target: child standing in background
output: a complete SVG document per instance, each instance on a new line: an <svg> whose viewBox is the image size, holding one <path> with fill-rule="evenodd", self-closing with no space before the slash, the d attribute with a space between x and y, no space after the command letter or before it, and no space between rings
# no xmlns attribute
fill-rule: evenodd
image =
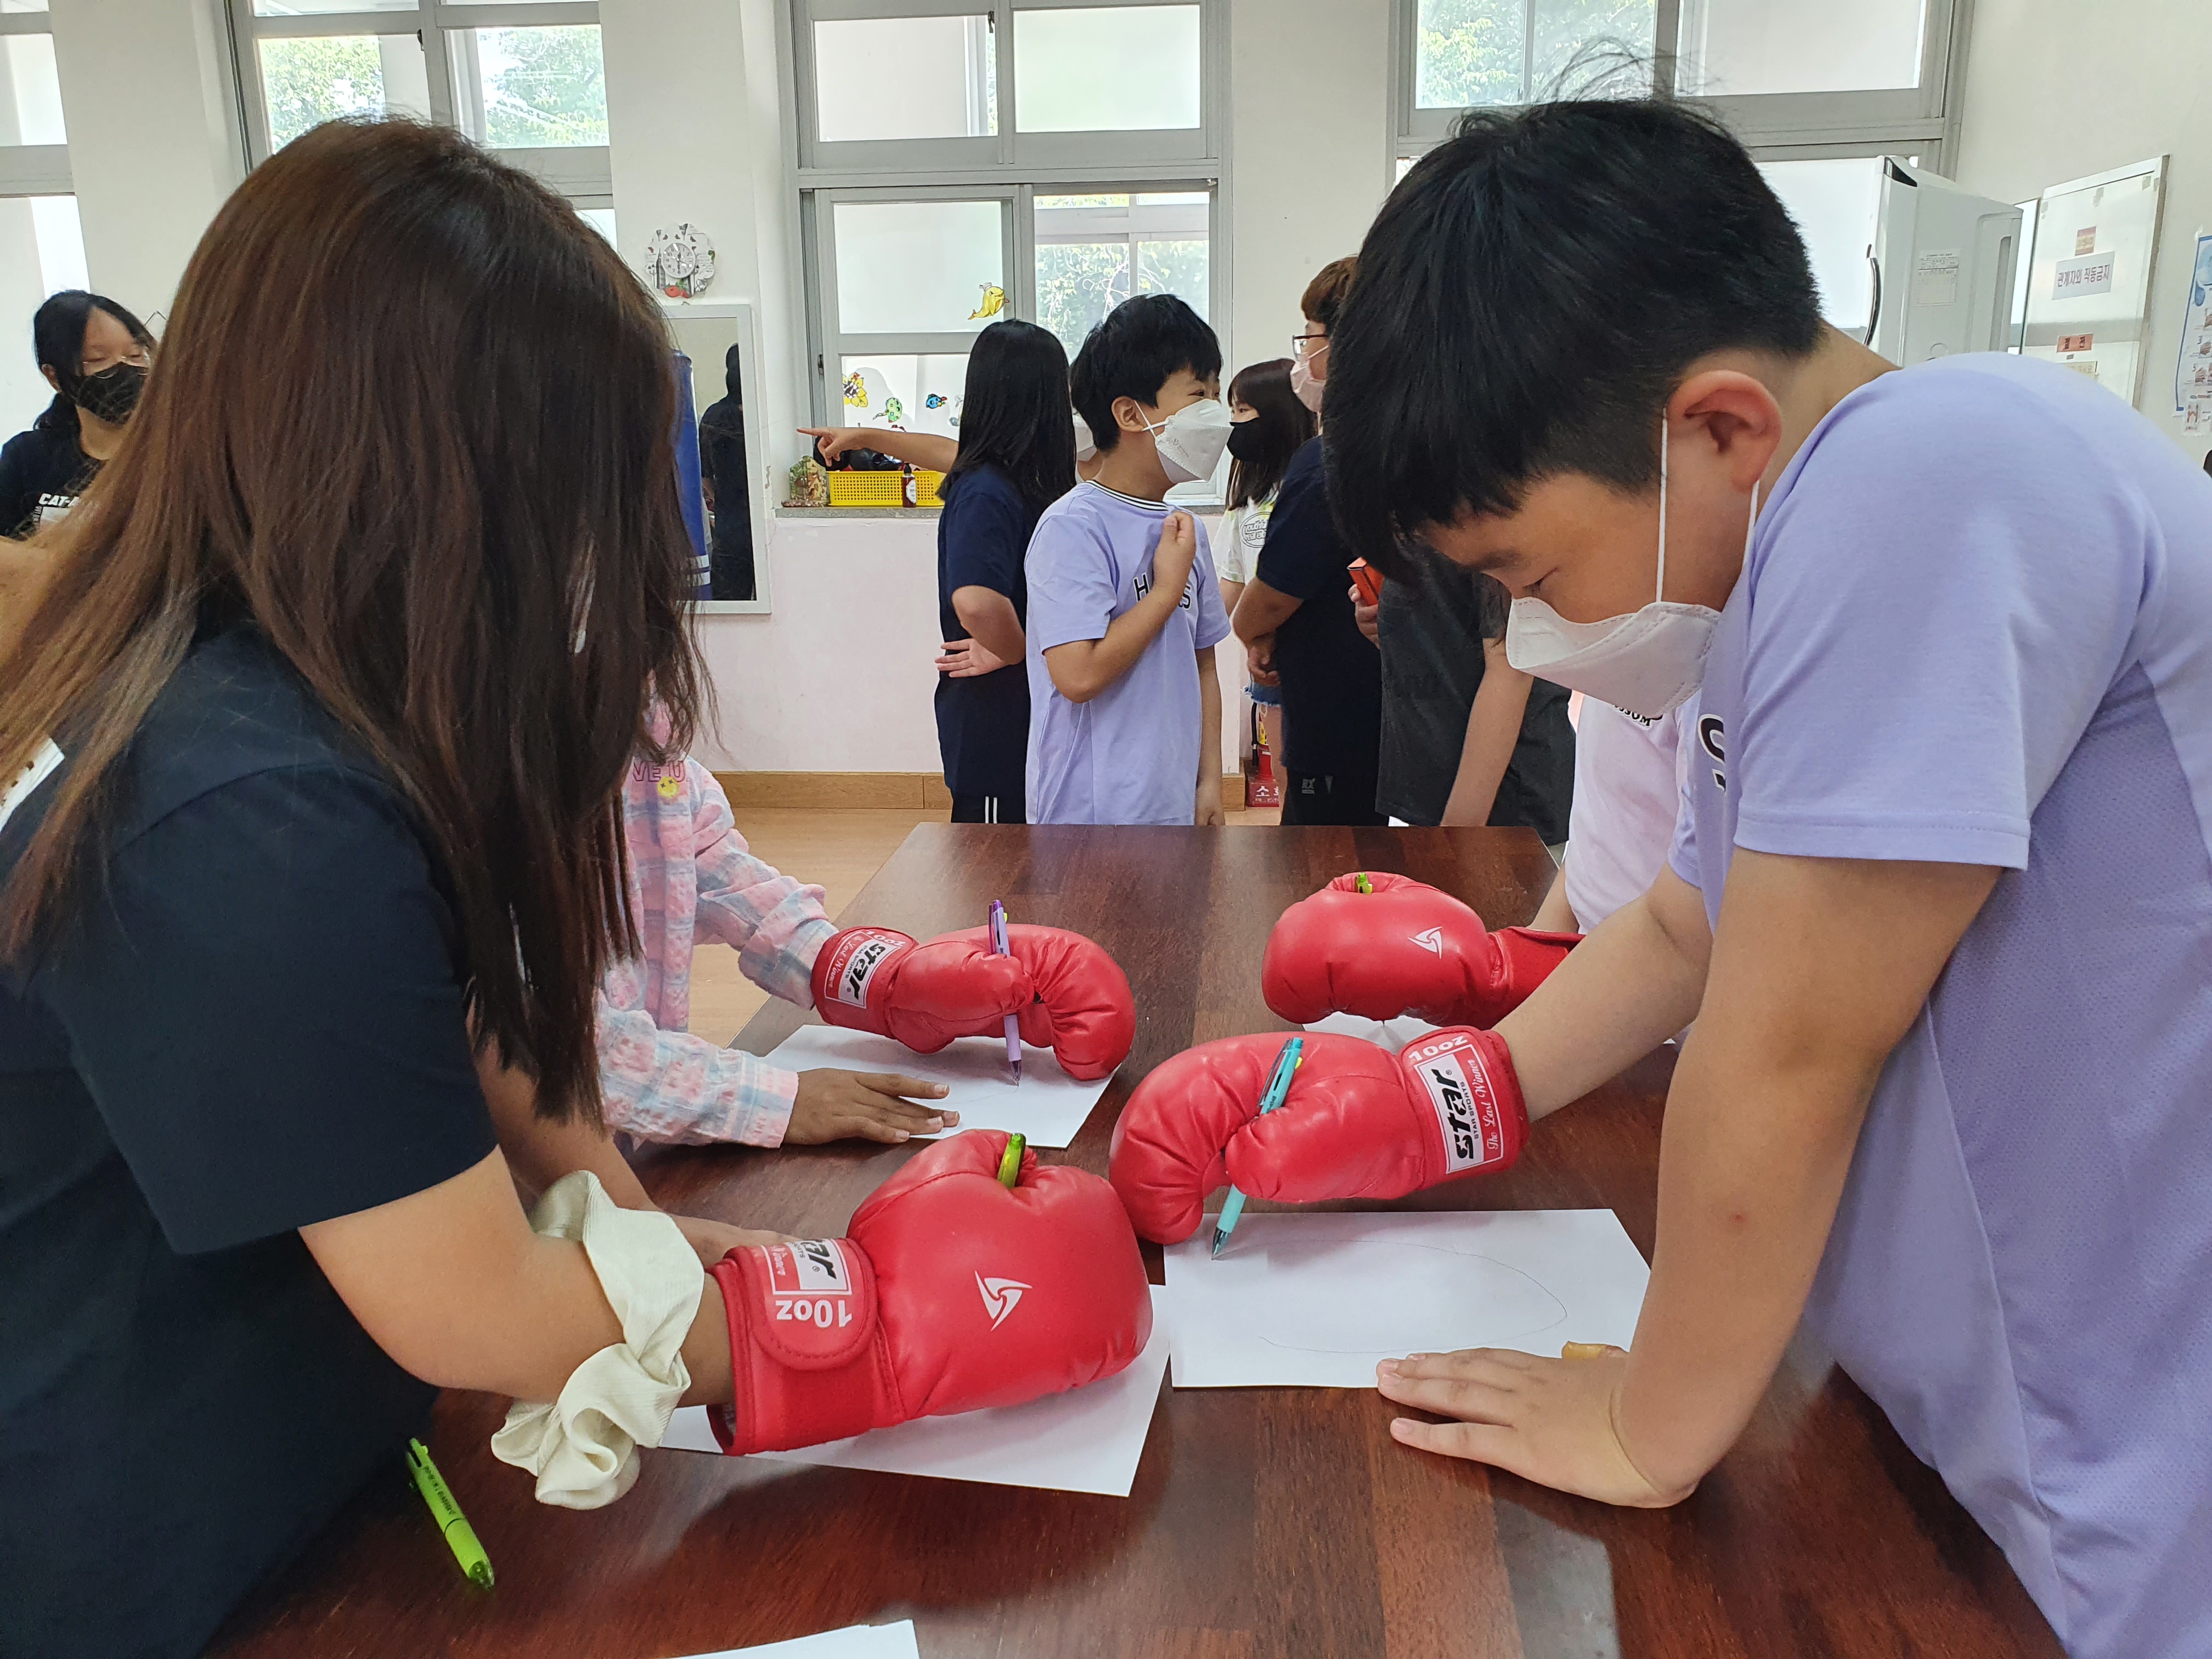
<svg viewBox="0 0 2212 1659"><path fill-rule="evenodd" d="M1231 423L1226 447L1231 460L1222 547L1214 554L1224 610L1231 615L1255 570L1279 485L1294 454L1316 433L1315 416L1297 396L1291 384L1291 359L1283 358L1249 365L1232 380L1227 395ZM1255 707L1260 737L1272 754L1279 755L1282 739L1281 696L1278 678L1271 674L1265 680L1249 674L1246 690Z"/></svg>
<svg viewBox="0 0 2212 1659"><path fill-rule="evenodd" d="M1024 561L1030 604L1027 663L1032 706L1027 761L1027 800L1032 823L1216 824L1222 823L1219 692L1212 648L1229 631L1204 532L1188 513L1170 512L1164 499L1173 484L1209 477L1219 462L1231 422L1218 397L1219 349L1212 330L1179 298L1151 294L1127 300L1091 331L1071 369L1073 402L1094 436L1097 471L1042 514Z"/></svg>

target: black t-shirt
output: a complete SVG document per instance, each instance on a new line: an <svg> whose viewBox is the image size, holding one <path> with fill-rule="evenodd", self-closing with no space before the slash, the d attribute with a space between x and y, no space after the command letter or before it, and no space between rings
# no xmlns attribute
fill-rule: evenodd
<svg viewBox="0 0 2212 1659"><path fill-rule="evenodd" d="M101 468L101 463L82 453L74 430L34 428L17 434L0 447L0 534L20 539L65 515Z"/></svg>
<svg viewBox="0 0 2212 1659"><path fill-rule="evenodd" d="M347 1497L372 1478L399 1481L405 1437L422 1425L434 1394L378 1349L321 1273L295 1230L417 1193L475 1165L495 1145L465 1035L455 926L430 850L398 789L358 751L257 629L237 623L203 633L160 696L117 773L116 807L64 927L36 963L0 969L0 1651L47 1656L195 1655L246 1589L304 1546ZM7 878L67 771L66 759L0 823L0 881Z"/></svg>
<svg viewBox="0 0 2212 1659"><path fill-rule="evenodd" d="M1296 774L1357 778L1372 777L1376 772L1381 723L1381 678L1378 651L1358 629L1351 598L1350 554L1335 526L1327 496L1321 439L1304 444L1292 459L1279 489L1255 574L1269 586L1303 603L1275 634L1275 662L1281 682L1285 769Z"/></svg>
<svg viewBox="0 0 2212 1659"><path fill-rule="evenodd" d="M710 554L711 597L718 600L749 600L757 597L753 527L742 404L728 396L715 401L700 416L698 427L702 473L712 484L715 499Z"/></svg>
<svg viewBox="0 0 2212 1659"><path fill-rule="evenodd" d="M938 535L938 586L943 641L970 637L952 606L952 593L962 586L981 586L1006 595L1026 628L1025 550L1042 510L1027 505L1011 480L996 466L983 465L946 479ZM1018 662L986 675L957 678L941 675L935 692L935 707L946 787L954 795L1017 796L1023 793L1030 703L1026 666Z"/></svg>
<svg viewBox="0 0 2212 1659"><path fill-rule="evenodd" d="M1377 809L1415 824L1439 823L1459 769L1470 712L1485 670L1483 639L1503 623L1502 594L1493 615L1484 615L1482 577L1441 559L1413 556L1407 579L1385 582L1379 620L1382 678L1382 760L1377 793ZM1567 839L1574 769L1574 734L1567 716L1569 694L1565 688L1540 678L1534 681L1513 757L1500 783L1488 823L1496 827L1531 827L1550 845Z"/></svg>

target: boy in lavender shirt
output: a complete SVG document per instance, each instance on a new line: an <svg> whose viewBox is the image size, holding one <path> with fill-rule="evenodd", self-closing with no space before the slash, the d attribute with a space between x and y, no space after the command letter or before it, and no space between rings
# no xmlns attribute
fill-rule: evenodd
<svg viewBox="0 0 2212 1659"><path fill-rule="evenodd" d="M1030 541L1024 566L1029 602L1027 665L1032 700L1025 785L1031 823L1218 824L1222 822L1219 691L1213 647L1230 632L1204 532L1188 514L1169 510L1163 499L1173 483L1210 477L1225 443L1229 418L1217 395L1221 356L1212 330L1178 298L1152 294L1126 301L1093 330L1071 367L1071 396L1098 447L1097 473L1045 511Z"/></svg>
<svg viewBox="0 0 2212 1659"><path fill-rule="evenodd" d="M1646 894L1616 912L1482 1042L1535 1119L1581 1097L1694 1017L1665 1109L1653 1269L1632 1348L1546 1358L1486 1351L1412 1356L1380 1368L1386 1398L1458 1421L1396 1421L1397 1439L1620 1504L1662 1505L1686 1497L1743 1431L1801 1320L1990 1534L2075 1659L2197 1659L2212 1652L2212 489L2166 438L2109 392L2049 363L1984 353L1895 368L1823 323L1798 233L1740 145L1703 117L1662 104L1594 101L1475 116L1400 184L1370 234L1332 344L1328 436L1333 499L1356 551L1387 568L1407 532L1514 593L1507 653L1517 665L1650 718L1679 708L1689 761L1671 859Z"/></svg>

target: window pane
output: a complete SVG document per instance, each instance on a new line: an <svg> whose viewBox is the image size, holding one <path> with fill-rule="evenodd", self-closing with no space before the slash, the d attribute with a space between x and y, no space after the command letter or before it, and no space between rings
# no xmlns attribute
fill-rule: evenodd
<svg viewBox="0 0 2212 1659"><path fill-rule="evenodd" d="M578 209L579 216L611 246L617 245L617 230L616 210L612 207Z"/></svg>
<svg viewBox="0 0 2212 1659"><path fill-rule="evenodd" d="M591 24L452 31L447 34L462 103L460 125L472 137L496 149L605 145L608 126L599 27Z"/></svg>
<svg viewBox="0 0 2212 1659"><path fill-rule="evenodd" d="M428 86L422 52L413 35L403 34L263 39L258 46L272 148L280 148L315 125L343 115L393 112L427 115Z"/></svg>
<svg viewBox="0 0 2212 1659"><path fill-rule="evenodd" d="M416 0L255 0L253 10L258 16L282 16L375 12L413 12L418 9Z"/></svg>
<svg viewBox="0 0 2212 1659"><path fill-rule="evenodd" d="M21 336L11 349L0 353L0 430L11 433L22 429L52 398L52 391L38 371L29 348L28 319L45 297L63 289L83 289L89 285L75 197L0 198L0 315L13 319Z"/></svg>
<svg viewBox="0 0 2212 1659"><path fill-rule="evenodd" d="M966 355L878 355L841 358L842 400L833 395L831 423L890 428L957 436L968 361Z"/></svg>
<svg viewBox="0 0 2212 1659"><path fill-rule="evenodd" d="M988 15L821 21L814 25L818 137L824 142L993 136L998 131L995 41Z"/></svg>
<svg viewBox="0 0 2212 1659"><path fill-rule="evenodd" d="M1532 102L1552 94L1636 93L1648 88L1648 64L1656 40L1656 0L1419 0L1416 45L1416 103L1424 109Z"/></svg>
<svg viewBox="0 0 2212 1659"><path fill-rule="evenodd" d="M46 34L0 35L0 144L59 144L66 140L52 37Z"/></svg>
<svg viewBox="0 0 2212 1659"><path fill-rule="evenodd" d="M1208 316L1210 302L1209 195L1197 192L1038 196L1035 201L1036 277L1040 324L1055 333L1073 356L1087 333L1112 307L1134 293L1171 292L1184 299L1202 318Z"/></svg>
<svg viewBox="0 0 2212 1659"><path fill-rule="evenodd" d="M839 326L847 334L977 331L1003 310L1005 278L1000 201L837 204L834 210Z"/></svg>
<svg viewBox="0 0 2212 1659"><path fill-rule="evenodd" d="M1021 132L1045 132L1195 128L1200 122L1200 13L1197 5L1077 9L1016 12L1014 21L1016 128Z"/></svg>
<svg viewBox="0 0 2212 1659"><path fill-rule="evenodd" d="M0 13L46 13L49 9L48 0L0 0Z"/></svg>
<svg viewBox="0 0 2212 1659"><path fill-rule="evenodd" d="M1679 41L1678 88L1692 95L1735 95L1915 88L1919 82L1924 0L1858 0L1848 6L1823 3L1821 0L1683 0Z"/></svg>
<svg viewBox="0 0 2212 1659"><path fill-rule="evenodd" d="M1875 240L1882 162L1878 156L1760 162L1759 170L1797 223L1808 247L1825 318L1835 326L1863 337L1872 304L1872 280L1867 254Z"/></svg>

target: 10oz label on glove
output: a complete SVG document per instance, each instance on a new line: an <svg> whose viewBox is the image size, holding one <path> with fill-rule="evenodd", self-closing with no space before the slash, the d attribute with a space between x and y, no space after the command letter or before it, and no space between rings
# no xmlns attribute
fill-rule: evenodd
<svg viewBox="0 0 2212 1659"><path fill-rule="evenodd" d="M777 1246L769 1251L769 1289L775 1320L811 1323L823 1328L851 1324L852 1279L839 1243L834 1240L813 1240Z"/></svg>
<svg viewBox="0 0 2212 1659"><path fill-rule="evenodd" d="M1427 1091L1437 1119L1445 1152L1448 1173L1455 1175L1500 1162L1505 1155L1504 1140L1497 1099L1480 1066L1468 1066L1461 1056L1472 1047L1462 1036L1415 1046L1405 1054Z"/></svg>

